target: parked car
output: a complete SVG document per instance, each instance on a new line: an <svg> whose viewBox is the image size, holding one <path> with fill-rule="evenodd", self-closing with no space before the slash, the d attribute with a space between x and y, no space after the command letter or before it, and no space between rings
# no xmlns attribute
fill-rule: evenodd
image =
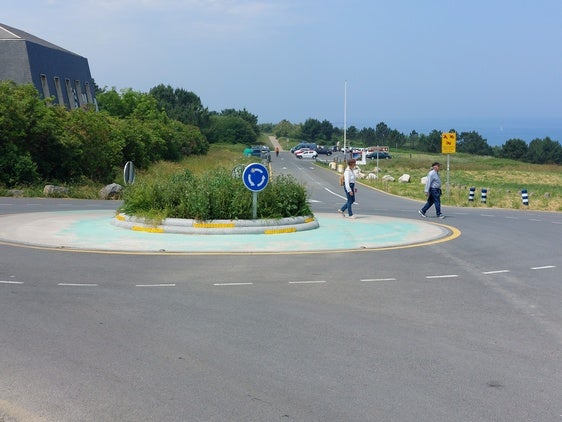
<svg viewBox="0 0 562 422"><path fill-rule="evenodd" d="M329 156L332 155L332 150L322 146L318 146L315 150L318 154L324 154Z"/></svg>
<svg viewBox="0 0 562 422"><path fill-rule="evenodd" d="M389 153L382 151L374 151L367 154L366 153L366 158L369 159L374 160L378 158L379 159L391 159L392 157Z"/></svg>
<svg viewBox="0 0 562 422"><path fill-rule="evenodd" d="M317 144L316 143L312 143L302 142L289 150L293 153L303 148L306 148L313 149L317 148Z"/></svg>
<svg viewBox="0 0 562 422"><path fill-rule="evenodd" d="M304 158L313 159L317 158L318 154L315 150L309 149L305 150L302 150L295 153L295 156L300 159Z"/></svg>

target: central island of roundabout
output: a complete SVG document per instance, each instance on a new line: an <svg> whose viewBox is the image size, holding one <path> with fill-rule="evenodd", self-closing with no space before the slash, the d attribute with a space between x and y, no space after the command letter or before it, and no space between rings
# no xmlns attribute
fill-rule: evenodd
<svg viewBox="0 0 562 422"><path fill-rule="evenodd" d="M460 233L456 228L423 220L372 215L358 215L354 220L343 218L335 213L315 213L313 217L276 220L276 224L272 225L272 220L254 220L224 223L220 222L164 221L156 226L106 209L102 210L42 212L4 215L0 216L0 241L20 245L69 251L114 252L153 254L230 254L234 253L253 254L333 252L394 249L419 246L455 239ZM187 233L187 227L191 222L193 233ZM184 233L178 231L184 224Z"/></svg>
<svg viewBox="0 0 562 422"><path fill-rule="evenodd" d="M412 219L368 215L358 216L353 220L343 218L337 214L318 213L313 216L280 219L234 220L220 220L207 222L185 219L166 219L156 226L138 218L117 214L111 223L115 226L133 231L129 238L136 238L134 243L138 247L150 245L151 250L163 252L263 253L341 251L387 249L416 246L452 239L458 235L458 230L448 226ZM134 244L127 242L120 246L128 249L132 248Z"/></svg>

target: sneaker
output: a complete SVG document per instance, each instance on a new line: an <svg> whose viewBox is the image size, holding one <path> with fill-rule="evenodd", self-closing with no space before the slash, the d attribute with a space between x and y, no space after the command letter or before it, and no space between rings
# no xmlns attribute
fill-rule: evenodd
<svg viewBox="0 0 562 422"><path fill-rule="evenodd" d="M445 216L445 215L442 214L438 216L438 218L443 219L447 218Z"/></svg>
<svg viewBox="0 0 562 422"><path fill-rule="evenodd" d="M338 209L338 213L342 215L342 217L346 217L345 216L344 212L340 209Z"/></svg>
<svg viewBox="0 0 562 422"><path fill-rule="evenodd" d="M352 215L348 217L351 219L356 219L355 215Z"/></svg>
<svg viewBox="0 0 562 422"><path fill-rule="evenodd" d="M420 210L418 210L419 215L423 217L423 218L427 218L425 214Z"/></svg>

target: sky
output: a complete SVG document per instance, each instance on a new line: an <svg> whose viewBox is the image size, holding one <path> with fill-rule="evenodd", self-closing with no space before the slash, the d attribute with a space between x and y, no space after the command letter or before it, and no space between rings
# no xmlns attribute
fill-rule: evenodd
<svg viewBox="0 0 562 422"><path fill-rule="evenodd" d="M329 121L337 127L374 127L381 121L408 134L410 130L476 130L486 124L501 131L528 120L539 126L556 126L562 134L562 0L180 0L0 0L2 14L0 22L27 32L87 58L93 78L98 86L147 92L154 86L162 84L194 92L209 110L244 109L257 116L260 123L276 123L284 119L299 124L310 118Z"/></svg>

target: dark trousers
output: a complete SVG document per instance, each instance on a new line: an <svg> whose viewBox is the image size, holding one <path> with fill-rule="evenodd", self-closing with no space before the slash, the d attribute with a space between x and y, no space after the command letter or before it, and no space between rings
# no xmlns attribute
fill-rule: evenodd
<svg viewBox="0 0 562 422"><path fill-rule="evenodd" d="M347 202L339 209L343 212L348 211L348 215L351 216L353 215L352 209L352 205L355 201L354 182L350 185L351 190L353 193L353 195L351 195L346 191L344 186L344 190L346 194L347 200Z"/></svg>
<svg viewBox="0 0 562 422"><path fill-rule="evenodd" d="M440 204L441 189L439 188L431 188L429 191L428 198L426 203L421 210L423 214L427 214L426 213L432 205L435 205L436 212L437 216L441 216L441 202Z"/></svg>

